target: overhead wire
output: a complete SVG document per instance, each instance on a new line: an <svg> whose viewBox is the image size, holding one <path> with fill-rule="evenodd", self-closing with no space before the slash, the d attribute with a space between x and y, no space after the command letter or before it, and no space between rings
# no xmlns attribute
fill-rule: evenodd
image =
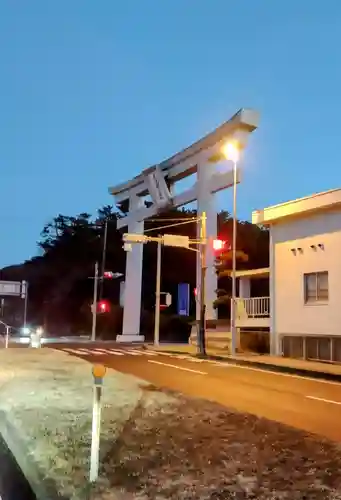
<svg viewBox="0 0 341 500"><path fill-rule="evenodd" d="M188 220L172 224L162 226L145 230L144 233L150 232L152 231L156 231L169 228L170 227L174 227L182 225L192 223L197 222L202 218L195 218L191 220Z"/></svg>

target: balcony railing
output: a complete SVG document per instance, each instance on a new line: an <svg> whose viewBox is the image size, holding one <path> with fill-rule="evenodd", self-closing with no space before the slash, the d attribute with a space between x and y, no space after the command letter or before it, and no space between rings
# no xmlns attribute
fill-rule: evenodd
<svg viewBox="0 0 341 500"><path fill-rule="evenodd" d="M256 297L252 298L236 298L237 318L265 318L270 316L270 297Z"/></svg>

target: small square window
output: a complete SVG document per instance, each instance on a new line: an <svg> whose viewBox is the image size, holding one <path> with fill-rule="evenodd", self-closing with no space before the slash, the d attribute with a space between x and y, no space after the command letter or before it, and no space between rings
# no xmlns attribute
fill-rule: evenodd
<svg viewBox="0 0 341 500"><path fill-rule="evenodd" d="M323 302L327 302L329 297L328 272L324 271L322 272L310 273L304 274L304 297L305 303Z"/></svg>

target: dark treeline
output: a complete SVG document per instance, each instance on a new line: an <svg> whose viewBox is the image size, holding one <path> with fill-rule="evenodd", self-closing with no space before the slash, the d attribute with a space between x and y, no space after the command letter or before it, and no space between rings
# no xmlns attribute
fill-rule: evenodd
<svg viewBox="0 0 341 500"><path fill-rule="evenodd" d="M43 228L38 244L39 250L38 255L25 263L4 268L1 272L1 280L28 280L29 287L28 319L30 323L42 325L52 334L89 333L91 326L91 316L90 305L92 301L94 264L96 260L101 262L105 221L108 221L108 230L106 260L106 270L124 273L126 257L122 241L122 231L117 231L117 219L122 216L111 206L103 206L94 217L87 213L82 213L76 216L59 215ZM182 282L190 283L192 291L195 286L195 275L196 269L195 254L184 249L164 247L162 258L162 291L169 292L176 298L177 283ZM255 268L268 266L268 231L241 220L238 224L237 248L248 258L238 260L238 267ZM155 297L156 245L151 243L144 246L142 305L142 315L143 329L147 333L151 329ZM99 316L98 329L103 336L113 336L121 329L122 313L119 306L119 280L104 280L103 297L111 303L110 312ZM174 209L145 223L145 228L151 236L164 233L181 234L196 238L196 223L180 225L167 229L159 226L167 226L165 219L184 219L197 216L195 211ZM10 324L22 325L23 301L19 299L5 299L3 316ZM229 296L231 286L228 270L230 266L230 258L227 253L220 268L219 289L223 290L225 298ZM218 232L221 239L231 241L232 221L229 213L222 211L218 216ZM228 317L229 313L228 301L221 300L218 308L220 317ZM176 314L176 299L165 315L169 317ZM191 314L194 314L194 296L192 296Z"/></svg>

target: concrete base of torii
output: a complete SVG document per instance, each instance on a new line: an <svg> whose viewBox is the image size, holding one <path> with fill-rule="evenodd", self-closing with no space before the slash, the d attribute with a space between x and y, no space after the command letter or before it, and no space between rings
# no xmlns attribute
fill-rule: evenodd
<svg viewBox="0 0 341 500"><path fill-rule="evenodd" d="M117 335L116 338L116 342L119 343L132 343L136 342L137 343L144 342L145 338L143 335L138 334L134 335L127 334L123 334L121 335Z"/></svg>

